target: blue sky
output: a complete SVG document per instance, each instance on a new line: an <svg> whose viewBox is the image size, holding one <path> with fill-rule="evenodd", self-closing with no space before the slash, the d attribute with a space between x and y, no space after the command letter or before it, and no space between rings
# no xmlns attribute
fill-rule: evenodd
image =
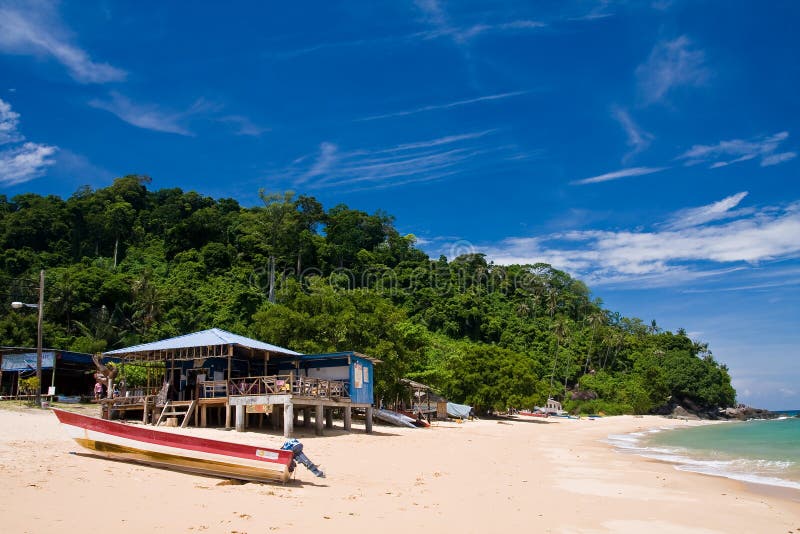
<svg viewBox="0 0 800 534"><path fill-rule="evenodd" d="M104 188L117 176L139 172L153 177L152 188L179 187L255 205L259 188L314 195L328 207L341 202L365 211L385 210L432 255L482 251L497 263L547 261L586 281L609 308L673 330L683 327L729 365L741 401L775 409L800 406L800 186L798 182L800 42L795 32L799 2L684 1L623 2L417 1L314 3L245 2L229 5L90 1L72 2L0 2L0 194L11 196L27 191L68 196L83 184Z"/></svg>

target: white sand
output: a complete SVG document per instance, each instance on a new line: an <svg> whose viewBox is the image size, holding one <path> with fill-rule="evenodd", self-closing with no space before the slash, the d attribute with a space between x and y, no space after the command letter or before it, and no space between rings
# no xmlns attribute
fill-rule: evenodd
<svg viewBox="0 0 800 534"><path fill-rule="evenodd" d="M300 465L295 482L286 485L228 484L216 479L101 459L90 455L67 437L53 414L39 410L7 411L0 408L0 528L4 533L164 532L213 532L238 533L336 531L385 532L627 532L724 533L800 532L800 491L758 492L736 481L679 471L669 465L614 451L604 440L609 435L665 426L692 424L655 417L616 417L597 420L567 420L499 422L492 420L442 424L425 430L376 426L373 436L359 430L349 435L337 429L320 438L298 428L308 456L323 467L329 476L319 480ZM177 429L194 435L277 447L284 441L279 435L206 429Z"/></svg>

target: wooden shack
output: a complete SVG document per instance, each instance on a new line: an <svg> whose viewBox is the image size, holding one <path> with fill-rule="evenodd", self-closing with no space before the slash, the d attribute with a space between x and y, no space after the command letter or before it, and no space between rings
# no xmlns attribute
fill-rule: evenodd
<svg viewBox="0 0 800 534"><path fill-rule="evenodd" d="M341 413L345 429L350 431L352 409L365 410L367 433L372 431L372 408L375 359L353 352L307 355L218 329L211 329L182 336L107 352L103 357L116 359L120 365L133 365L151 362L162 362L167 380L162 384L125 392L120 398L104 400L106 416L141 410L143 421L159 424L169 419L180 420L181 426L188 426L194 417L194 425L207 426L211 414L221 411L225 427L231 427L235 418L235 429L242 432L248 425L248 414L260 414L260 421L265 414L276 430L282 426L285 436L291 436L302 412L304 426L309 426L312 413L317 434L321 435L324 427L332 428L333 411Z"/></svg>
<svg viewBox="0 0 800 534"><path fill-rule="evenodd" d="M52 349L43 349L41 366L42 372L41 392L47 396L68 396L72 397L91 396L94 383L92 373L95 368L90 354ZM0 347L0 398L18 398L26 396L19 389L20 379L36 376L36 347Z"/></svg>

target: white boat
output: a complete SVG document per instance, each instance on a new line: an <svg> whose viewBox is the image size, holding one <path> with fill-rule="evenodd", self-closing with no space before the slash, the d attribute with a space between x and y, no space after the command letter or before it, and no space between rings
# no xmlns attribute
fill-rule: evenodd
<svg viewBox="0 0 800 534"><path fill-rule="evenodd" d="M566 411L562 408L561 403L551 398L549 398L546 403L547 404L543 407L534 406L534 412L539 412L555 416L564 416L568 415Z"/></svg>
<svg viewBox="0 0 800 534"><path fill-rule="evenodd" d="M302 445L295 440L288 440L281 449L276 449L207 439L104 420L61 410L52 409L71 437L80 445L110 459L129 461L163 468L233 479L262 482L269 481L287 482L298 460L318 476L324 476L302 452Z"/></svg>

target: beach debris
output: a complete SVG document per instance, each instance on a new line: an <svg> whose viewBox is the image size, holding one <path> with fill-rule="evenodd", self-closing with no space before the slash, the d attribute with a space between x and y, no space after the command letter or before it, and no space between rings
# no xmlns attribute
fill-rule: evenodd
<svg viewBox="0 0 800 534"><path fill-rule="evenodd" d="M324 478L325 474L303 453L303 446L298 439L292 439L286 441L281 447L282 450L292 451L293 455L293 459L289 469L293 472L297 461L305 466L317 477Z"/></svg>

